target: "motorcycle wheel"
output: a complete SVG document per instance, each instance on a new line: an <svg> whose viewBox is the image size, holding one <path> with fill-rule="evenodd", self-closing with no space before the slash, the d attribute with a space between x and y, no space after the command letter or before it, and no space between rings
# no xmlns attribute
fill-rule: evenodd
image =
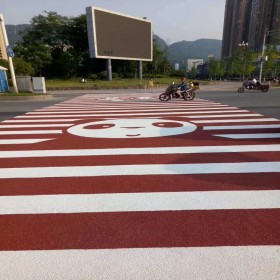
<svg viewBox="0 0 280 280"><path fill-rule="evenodd" d="M195 93L196 92L192 91L190 93L190 99L188 100L193 100L195 97Z"/></svg>
<svg viewBox="0 0 280 280"><path fill-rule="evenodd" d="M263 92L268 92L268 88L266 87L262 87L261 90Z"/></svg>
<svg viewBox="0 0 280 280"><path fill-rule="evenodd" d="M170 95L165 94L167 93L163 93L159 95L159 99L162 101L169 101L170 99Z"/></svg>
<svg viewBox="0 0 280 280"><path fill-rule="evenodd" d="M193 100L195 96L194 97L194 92L193 91L189 91L187 95L187 92L184 92L183 97L183 98L185 101L192 100Z"/></svg>
<svg viewBox="0 0 280 280"><path fill-rule="evenodd" d="M244 87L240 87L239 89L238 87L238 92L241 93L245 92L244 91Z"/></svg>

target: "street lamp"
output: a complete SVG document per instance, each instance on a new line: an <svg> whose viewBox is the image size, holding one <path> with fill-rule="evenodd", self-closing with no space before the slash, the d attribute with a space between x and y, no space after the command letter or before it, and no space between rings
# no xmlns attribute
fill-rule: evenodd
<svg viewBox="0 0 280 280"><path fill-rule="evenodd" d="M208 66L209 64L208 69L209 78L212 82L212 73L210 73L212 68L211 64L213 63L210 63L214 60L215 56L214 54L210 54L209 55L208 54L209 62Z"/></svg>
<svg viewBox="0 0 280 280"><path fill-rule="evenodd" d="M212 59L216 56L213 54L209 54L208 57L210 61Z"/></svg>
<svg viewBox="0 0 280 280"><path fill-rule="evenodd" d="M242 43L238 44L239 48L242 50L242 54L243 70L243 79L244 81L244 76L246 61L244 61L244 52L249 45L248 43L243 41Z"/></svg>

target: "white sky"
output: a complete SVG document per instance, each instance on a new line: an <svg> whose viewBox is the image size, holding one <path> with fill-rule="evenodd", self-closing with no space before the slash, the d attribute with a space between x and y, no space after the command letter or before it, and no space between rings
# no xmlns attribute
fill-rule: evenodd
<svg viewBox="0 0 280 280"><path fill-rule="evenodd" d="M33 17L43 13L43 11L52 11L56 12L60 15L70 17L75 17L85 13L85 8L89 6L93 6L136 17L146 17L152 21L154 34L158 35L169 44L183 40L190 41L203 38L212 39L222 39L223 26L224 18L225 0L91 0L4 0L0 0L0 11L3 15L5 24L22 24L29 23Z"/></svg>

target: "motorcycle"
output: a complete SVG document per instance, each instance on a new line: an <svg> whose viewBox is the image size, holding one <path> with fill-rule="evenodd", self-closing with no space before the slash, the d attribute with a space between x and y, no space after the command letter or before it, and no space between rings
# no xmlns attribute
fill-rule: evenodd
<svg viewBox="0 0 280 280"><path fill-rule="evenodd" d="M247 81L243 82L243 83L242 87L239 87L238 90L239 93L243 93L246 90L259 90L263 92L268 92L269 88L269 84L262 84L258 82L255 84L252 83L248 81Z"/></svg>
<svg viewBox="0 0 280 280"><path fill-rule="evenodd" d="M170 85L169 85L165 91L165 92L160 94L158 98L162 101L168 101L172 99L173 98L182 98L186 101L189 100L193 100L195 97L195 92L196 88L191 88L185 91L181 92L181 97L178 92L178 88L174 83Z"/></svg>

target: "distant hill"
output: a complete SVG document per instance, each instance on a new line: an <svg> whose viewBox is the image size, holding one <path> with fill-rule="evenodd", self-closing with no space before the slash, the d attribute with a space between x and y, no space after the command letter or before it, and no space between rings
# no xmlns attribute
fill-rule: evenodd
<svg viewBox="0 0 280 280"><path fill-rule="evenodd" d="M5 25L8 39L9 41L9 45L14 46L15 43L21 40L20 32L24 31L25 30L31 25L27 24L22 24L20 25Z"/></svg>
<svg viewBox="0 0 280 280"><path fill-rule="evenodd" d="M190 59L192 58L196 59L202 58L200 59L208 60L209 58L208 59L209 54L211 54L215 56L215 58L220 59L221 55L221 48L222 42L221 40L209 39L198 39L200 40L192 41L184 41L178 42L171 44L168 48L168 55L170 62L176 63L177 61L180 65L182 62L182 60Z"/></svg>
<svg viewBox="0 0 280 280"><path fill-rule="evenodd" d="M221 54L222 40L210 39L201 39L194 41L182 41L174 43L168 46L165 41L158 36L154 34L154 39L159 48L164 51L167 51L167 55L169 60L171 64L179 63L181 67L185 63L187 59L204 59L205 62L209 60L208 56L213 54L215 58L219 59L221 58Z"/></svg>
<svg viewBox="0 0 280 280"><path fill-rule="evenodd" d="M209 59L207 55L212 54L219 60L221 56L221 49L222 41L214 39L201 39L194 41L182 41L178 42L168 45L163 39L158 36L154 34L153 38L160 49L167 52L168 58L171 64L179 63L182 67L184 61L186 64L186 60L194 58L195 59L204 59L205 62ZM12 46L17 42L21 40L20 32L24 31L24 30L30 26L29 24L23 24L21 25L6 25L7 37L8 35L9 43Z"/></svg>

